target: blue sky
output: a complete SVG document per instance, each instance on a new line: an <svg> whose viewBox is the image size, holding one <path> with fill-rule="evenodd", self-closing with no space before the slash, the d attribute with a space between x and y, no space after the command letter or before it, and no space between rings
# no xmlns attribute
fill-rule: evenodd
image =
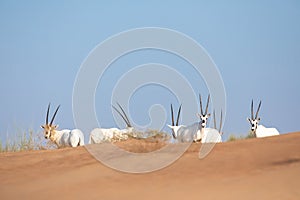
<svg viewBox="0 0 300 200"><path fill-rule="evenodd" d="M43 123L48 102L52 102L53 106L61 104L61 108L55 121L63 128L74 128L72 112L72 97L73 85L78 71L82 62L96 45L113 35L129 29L145 27L161 27L175 30L190 36L205 48L220 70L225 86L227 97L227 115L224 127L225 137L231 134L246 134L250 127L246 119L250 114L250 105L251 99L263 101L260 116L264 125L277 127L283 133L300 130L299 124L297 120L300 112L299 76L300 68L300 3L296 1L253 1L249 2L233 1L187 1L153 1L149 2L133 1L2 1L0 5L0 84L1 97L0 128L1 138L5 138L7 134L14 134L18 129L25 130L31 128L35 130L40 130L39 126ZM159 102L166 106L175 101L173 95L168 95L160 88L145 88L144 93L136 94L132 101L134 109L130 114L138 123L147 124L148 117L145 113L151 104ZM136 65L151 62L157 62L168 63L180 71L181 60L162 52L155 51L141 52L120 60L120 65L126 64L128 70ZM111 108L108 99L104 104L96 105L97 115L103 122L104 126L115 126L112 116L107 114ZM193 86L207 95L207 89L197 82L192 71L181 71L189 77ZM111 80L100 85L110 91L115 81ZM121 75L117 66L109 73ZM100 93L96 93L96 99L101 98Z"/></svg>

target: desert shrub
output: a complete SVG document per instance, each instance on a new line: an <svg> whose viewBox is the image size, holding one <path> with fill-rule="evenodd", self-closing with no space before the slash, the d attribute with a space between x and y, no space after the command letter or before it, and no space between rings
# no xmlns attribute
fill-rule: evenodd
<svg viewBox="0 0 300 200"><path fill-rule="evenodd" d="M148 129L150 130L143 131L139 131L135 130L131 133L128 136L135 139L139 139L154 140L165 141L169 139L170 139L170 137L168 133L157 130L156 130Z"/></svg>
<svg viewBox="0 0 300 200"><path fill-rule="evenodd" d="M245 136L245 139L255 138L255 135L250 132L249 132L247 136Z"/></svg>
<svg viewBox="0 0 300 200"><path fill-rule="evenodd" d="M229 142L232 141L241 140L253 138L255 137L250 131L246 136L244 135L237 136L233 134L230 135L227 141Z"/></svg>
<svg viewBox="0 0 300 200"><path fill-rule="evenodd" d="M239 139L234 135L230 135L227 141L230 142L231 141L235 141Z"/></svg>

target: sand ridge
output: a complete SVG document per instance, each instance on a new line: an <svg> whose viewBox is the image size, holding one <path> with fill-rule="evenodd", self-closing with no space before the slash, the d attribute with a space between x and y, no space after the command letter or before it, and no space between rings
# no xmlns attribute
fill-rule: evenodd
<svg viewBox="0 0 300 200"><path fill-rule="evenodd" d="M81 199L85 198L92 199L199 199L300 199L300 132L265 138L244 140L217 144L209 155L203 159L198 158L199 149L201 144L192 144L182 157L170 166L154 172L142 174L132 174L120 172L106 167L89 154L84 147L62 149L0 154L0 199ZM119 145L136 148L135 143L140 141L128 141ZM158 146L150 142L149 149ZM147 149L147 144L143 144L143 150Z"/></svg>

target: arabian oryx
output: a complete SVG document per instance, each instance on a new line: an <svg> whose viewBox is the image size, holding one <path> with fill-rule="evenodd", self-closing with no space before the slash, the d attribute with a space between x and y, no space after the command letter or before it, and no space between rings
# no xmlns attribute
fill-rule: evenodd
<svg viewBox="0 0 300 200"><path fill-rule="evenodd" d="M93 129L90 135L90 139L89 143L92 144L94 144L106 142L110 142L123 140L127 140L128 138L128 134L133 132L133 128L124 110L121 106L121 105L117 103L121 111L120 111L114 106L112 106L115 111L120 115L127 125L125 129L111 128L97 128Z"/></svg>
<svg viewBox="0 0 300 200"><path fill-rule="evenodd" d="M50 108L50 103L49 103L46 116L46 124L41 126L44 130L44 134L46 139L49 139L56 144L59 148L69 146L73 147L82 146L84 145L84 136L82 132L78 129L69 130L67 129L61 130L57 130L58 126L59 125L53 125L54 120L58 110L59 110L60 106L58 106L52 118L50 123L48 123L49 112Z"/></svg>
<svg viewBox="0 0 300 200"><path fill-rule="evenodd" d="M260 121L260 117L259 119L258 115L261 105L261 100L260 102L256 112L255 116L254 118L253 105L253 101L252 99L251 108L251 119L247 118L251 125L251 134L258 138L270 136L279 135L279 133L277 129L275 128L267 128L262 125L258 125Z"/></svg>
<svg viewBox="0 0 300 200"><path fill-rule="evenodd" d="M214 124L214 128L203 128L202 132L203 134L201 139L201 143L217 143L222 142L222 137L221 137L223 133L221 130L222 128L222 121L223 115L221 110L220 121L219 127L217 127L215 111L213 112Z"/></svg>
<svg viewBox="0 0 300 200"><path fill-rule="evenodd" d="M215 143L222 142L221 134L222 118L222 111L221 113L220 126L219 130L217 129L216 124L215 115L215 111L214 114L214 120L215 124L214 128L207 128L207 123L209 116L210 118L210 113L208 113L208 109L210 100L210 95L208 95L207 101L205 109L205 112L203 112L203 108L201 95L199 93L200 112L202 113L198 113L200 120L199 124L202 125L199 127L201 127L197 132L194 137L194 142L198 142L201 141L201 143Z"/></svg>
<svg viewBox="0 0 300 200"><path fill-rule="evenodd" d="M182 106L180 105L177 115L176 125L175 123L174 125L174 118L173 107L171 103L171 113L172 125L168 125L169 129L170 127L172 131L173 138L176 139L181 142L192 142L194 137L194 136L199 128L199 123L195 123L191 125L187 126L183 125L178 125L179 123L179 121L181 109Z"/></svg>
<svg viewBox="0 0 300 200"><path fill-rule="evenodd" d="M200 111L200 113L197 113L197 114L200 119L200 123L201 127L197 132L195 135L194 139L194 143L195 142L203 141L200 139L202 139L204 132L205 129L207 125L208 118L210 117L210 113L208 113L208 108L210 100L210 95L208 95L205 111L204 113L203 110L201 94L199 94Z"/></svg>
<svg viewBox="0 0 300 200"><path fill-rule="evenodd" d="M207 101L206 105L205 112L203 112L202 103L202 99L200 93L199 95L200 109L201 113L198 113L198 115L200 119L201 126L202 128L206 128L208 119L209 118L211 114L207 112L209 111L208 110L210 99L210 95L208 95Z"/></svg>

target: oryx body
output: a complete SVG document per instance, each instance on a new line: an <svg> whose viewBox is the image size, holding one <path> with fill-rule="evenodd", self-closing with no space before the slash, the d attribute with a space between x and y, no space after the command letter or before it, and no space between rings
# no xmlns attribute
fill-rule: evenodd
<svg viewBox="0 0 300 200"><path fill-rule="evenodd" d="M280 134L278 130L275 128L267 128L262 125L258 125L256 131L256 137L258 138L272 136L278 135Z"/></svg>
<svg viewBox="0 0 300 200"><path fill-rule="evenodd" d="M53 140L58 147L65 147L69 146L73 147L82 146L84 145L84 136L81 130L77 129L70 130L66 129L62 130L56 130L56 133L52 136L53 138ZM50 138L51 140L51 137Z"/></svg>
<svg viewBox="0 0 300 200"><path fill-rule="evenodd" d="M133 132L133 127L132 127L128 117L123 109L119 103L118 105L121 111L120 112L117 108L113 106L113 107L122 118L125 122L127 126L125 129L111 128L94 128L90 134L90 138L89 142L90 144L94 144L106 142L111 142L116 141L127 140L128 138L128 134L132 132Z"/></svg>
<svg viewBox="0 0 300 200"><path fill-rule="evenodd" d="M89 143L91 144L95 144L105 142L110 142L118 140L119 141L128 139L128 133L132 132L132 128L121 129L121 130L117 128L97 128L93 129L90 135L90 139Z"/></svg>
<svg viewBox="0 0 300 200"><path fill-rule="evenodd" d="M173 107L171 103L171 111L172 125L168 125L169 129L170 127L172 131L173 138L180 142L192 142L194 137L196 137L193 135L195 135L199 128L199 123L195 123L191 125L187 126L183 125L178 125L179 123L179 121L181 109L182 106L180 106L178 112L177 116L176 125L174 122L174 118Z"/></svg>

